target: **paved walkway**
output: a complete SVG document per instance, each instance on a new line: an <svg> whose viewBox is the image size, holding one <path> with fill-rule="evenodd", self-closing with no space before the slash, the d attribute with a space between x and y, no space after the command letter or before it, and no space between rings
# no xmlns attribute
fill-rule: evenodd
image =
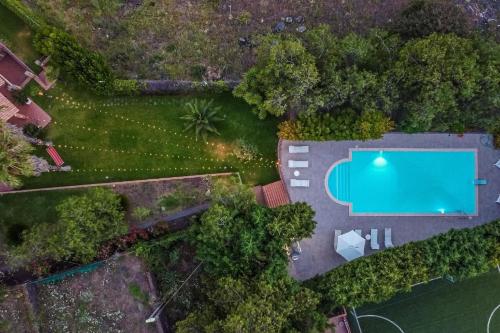
<svg viewBox="0 0 500 333"><path fill-rule="evenodd" d="M422 134L411 134L391 133L385 135L383 139L365 142L355 141L304 142L310 147L310 152L306 154L294 154L294 159L308 158L310 165L308 169L301 169L301 178L310 179L310 188L293 188L289 187L292 171L287 166L287 162L290 157L288 147L292 142L283 141L279 152L281 164L281 174L293 202L304 201L310 204L316 212L317 227L312 238L301 241L302 254L300 259L290 264L290 273L300 281L328 271L346 261L334 251L333 242L334 229L339 229L344 232L354 229L363 229L363 236L372 228L379 228L379 244L383 238L383 229L391 226L393 242L396 246L412 241L425 239L453 228L473 227L500 218L500 205L495 203L500 191L500 170L493 165L500 157L500 151L486 146L481 143L485 137L483 134L467 134L462 137L454 135L432 133ZM479 216L470 218L464 217L368 217L348 215L348 207L337 204L330 199L325 190L324 181L328 168L336 161L348 157L349 148L478 148L479 177L488 179L488 185L479 187ZM372 253L367 241L366 254Z"/></svg>
<svg viewBox="0 0 500 333"><path fill-rule="evenodd" d="M148 220L144 222L137 226L138 228L142 229L146 229L151 227L159 223L171 222L197 214L206 211L210 207L210 203L206 203L199 205L185 209L181 211L168 215L162 218L157 218Z"/></svg>

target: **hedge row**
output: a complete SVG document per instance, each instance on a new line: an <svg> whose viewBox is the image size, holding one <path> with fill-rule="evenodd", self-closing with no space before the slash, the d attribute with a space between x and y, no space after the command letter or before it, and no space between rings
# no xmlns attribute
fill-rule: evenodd
<svg viewBox="0 0 500 333"><path fill-rule="evenodd" d="M302 141L307 140L317 141L336 140L360 140L379 139L387 132L394 128L394 122L387 116L380 112L371 110L363 112L359 114L353 110L349 109L331 113L322 113L302 114L295 120L288 120L279 124L278 129L278 135L281 139Z"/></svg>
<svg viewBox="0 0 500 333"><path fill-rule="evenodd" d="M306 282L307 286L321 294L323 310L328 312L339 306L359 306L369 302L377 303L387 300L402 291L410 291L412 285L441 276L451 276L458 280L476 276L489 270L500 263L500 220L488 224L469 229L452 230L448 232L423 241L413 242L350 262L331 271Z"/></svg>
<svg viewBox="0 0 500 333"><path fill-rule="evenodd" d="M34 30L38 30L44 26L45 22L38 16L27 6L19 0L0 0L0 3L3 5L15 14Z"/></svg>

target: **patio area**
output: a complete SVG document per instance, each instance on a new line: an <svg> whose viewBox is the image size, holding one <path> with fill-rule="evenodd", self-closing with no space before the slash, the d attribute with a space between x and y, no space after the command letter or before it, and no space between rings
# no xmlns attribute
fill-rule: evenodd
<svg viewBox="0 0 500 333"><path fill-rule="evenodd" d="M500 192L500 169L493 165L500 159L500 150L493 149L487 142L491 142L489 137L483 134L466 134L462 136L435 133L415 134L389 133L383 139L364 142L360 141L296 142L282 141L279 148L280 171L292 202L304 201L310 204L316 212L317 227L312 238L301 240L302 253L300 259L290 264L289 270L291 275L300 280L304 280L325 272L346 262L334 249L334 230L339 229L344 233L354 229L361 229L364 237L373 228L378 229L378 241L382 251L384 247L384 228L392 228L392 243L396 246L412 241L425 239L448 230L475 226L489 222L500 217L500 206L496 201ZM328 170L334 162L348 157L350 148L459 148L477 149L478 177L486 179L489 183L478 187L478 216L349 216L349 207L334 202L327 194L325 188L325 177ZM292 174L299 169L288 168L289 159L296 160L309 160L308 168L301 168L299 177ZM309 152L301 154L290 154L287 147L291 145L309 145ZM291 178L310 180L308 188L290 187ZM365 256L375 252L370 249L370 242L366 241Z"/></svg>

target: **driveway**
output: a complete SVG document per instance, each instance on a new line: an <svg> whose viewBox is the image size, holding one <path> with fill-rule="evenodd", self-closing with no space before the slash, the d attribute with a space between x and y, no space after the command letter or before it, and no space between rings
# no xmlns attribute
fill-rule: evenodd
<svg viewBox="0 0 500 333"><path fill-rule="evenodd" d="M301 241L302 254L299 260L290 263L289 273L299 280L304 280L326 272L346 262L343 258L334 251L333 242L334 229L340 229L343 233L353 229L362 229L364 236L372 228L379 229L379 242L383 251L383 230L387 227L392 228L392 240L395 246L412 241L425 239L453 228L457 229L476 226L500 218L500 205L495 203L500 193L500 169L493 165L500 157L500 150L496 150L486 143L489 136L482 134L468 134L461 136L450 134L427 133L417 134L389 133L382 139L363 142L359 141L298 142L282 141L279 148L279 158L281 162L281 174L293 203L303 201L311 205L316 213L317 225L313 237ZM479 215L471 217L456 216L349 216L348 207L336 203L326 194L324 182L327 171L334 162L349 156L349 148L475 148L478 152L478 177L488 179L488 184L479 188ZM300 176L295 178L310 180L310 188L290 188L290 179L294 170L289 169L286 164L289 159L301 160L306 158L309 162L309 168L301 170ZM308 154L288 154L288 145L303 145L310 146ZM373 253L367 241L365 254Z"/></svg>

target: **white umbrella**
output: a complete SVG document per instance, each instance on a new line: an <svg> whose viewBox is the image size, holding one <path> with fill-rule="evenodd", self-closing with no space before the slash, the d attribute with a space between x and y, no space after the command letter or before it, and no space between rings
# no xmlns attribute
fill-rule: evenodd
<svg viewBox="0 0 500 333"><path fill-rule="evenodd" d="M336 251L338 253L347 260L350 261L355 259L364 255L365 239L353 230L349 232L344 234L343 234L338 237L338 241Z"/></svg>

